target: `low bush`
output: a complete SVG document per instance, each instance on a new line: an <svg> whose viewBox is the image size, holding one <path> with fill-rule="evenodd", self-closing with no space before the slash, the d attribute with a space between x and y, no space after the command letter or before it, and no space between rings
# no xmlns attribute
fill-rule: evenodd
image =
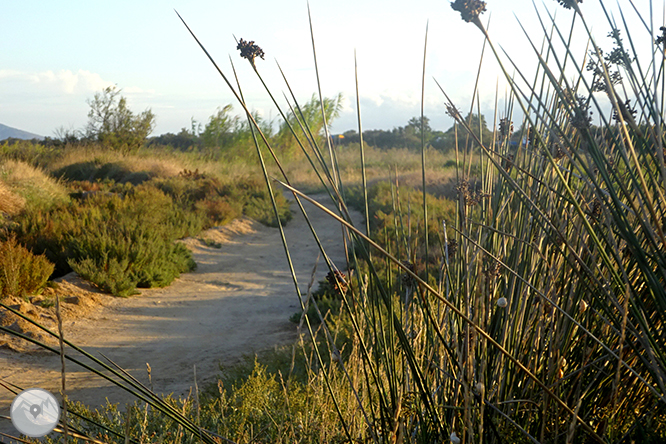
<svg viewBox="0 0 666 444"><path fill-rule="evenodd" d="M20 245L14 237L10 237L7 241L0 241L0 299L9 296L26 296L34 293L43 287L53 271L53 265L43 256L38 256L34 255L24 247Z"/></svg>
<svg viewBox="0 0 666 444"><path fill-rule="evenodd" d="M209 226L225 223L243 214L256 220L268 226L277 226L273 208L268 193L265 189L265 184L258 180L246 178L223 184L219 179L195 172L184 170L179 176L155 181L155 185L183 207L193 210L203 211L209 220ZM287 223L292 217L288 202L281 192L274 192L280 215L280 219L283 224Z"/></svg>
<svg viewBox="0 0 666 444"><path fill-rule="evenodd" d="M182 244L164 241L160 235L143 230L140 225L129 228L113 227L91 235L85 235L75 240L72 247L76 259L70 260L69 264L79 275L95 284L98 288L118 296L128 296L134 293L136 288L162 287L168 285L183 272L192 271L196 266L188 249Z"/></svg>
<svg viewBox="0 0 666 444"><path fill-rule="evenodd" d="M38 252L42 252L55 263L56 275L62 275L74 270L103 290L122 296L130 295L136 287L168 286L181 272L192 270L195 265L187 248L174 242L176 239L197 234L204 224L203 215L185 211L174 203L171 198L154 187L147 185L136 187L126 185L122 187L111 188L114 191L91 193L87 199L60 206L47 211L39 210L28 211L16 220L14 230L20 240Z"/></svg>

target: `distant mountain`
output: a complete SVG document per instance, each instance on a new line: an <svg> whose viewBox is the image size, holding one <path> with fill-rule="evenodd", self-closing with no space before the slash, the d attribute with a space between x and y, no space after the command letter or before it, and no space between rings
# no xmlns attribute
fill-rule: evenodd
<svg viewBox="0 0 666 444"><path fill-rule="evenodd" d="M44 137L36 134L24 131L1 124L0 125L0 140L4 140L9 138L24 139L43 139Z"/></svg>

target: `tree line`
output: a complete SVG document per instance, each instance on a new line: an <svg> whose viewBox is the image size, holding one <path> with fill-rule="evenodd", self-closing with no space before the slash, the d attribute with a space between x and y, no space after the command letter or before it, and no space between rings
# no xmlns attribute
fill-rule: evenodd
<svg viewBox="0 0 666 444"><path fill-rule="evenodd" d="M131 153L146 145L161 146L180 151L196 151L216 159L221 155L232 156L254 145L255 137L262 147L263 141L245 116L235 115L232 105L221 106L206 122L200 122L192 118L189 127L184 127L177 133L167 133L153 137L149 137L155 127L155 116L150 108L137 114L129 109L126 98L121 95L121 90L113 86L104 89L87 102L90 107L87 124L81 130L56 130L54 138L46 138L45 143L53 145L96 143L123 153ZM297 108L298 120L292 113L278 125L261 117L258 113L253 113L253 117L275 151L284 156L296 155L300 150L299 143L306 145L313 137L320 146L325 143L320 103L314 94L308 101ZM387 130L376 129L363 131L363 139L365 144L381 149L401 148L418 149L423 145L444 151L453 150L457 144L474 143L466 137L459 137L455 125L444 131L431 129L429 117L412 117L406 125ZM475 134L484 141L492 141L493 133L488 127L484 114L469 113L466 119ZM331 98L324 98L325 119L329 124L338 116L341 109L342 95ZM360 138L357 130L350 130L334 137L335 144L345 146L359 143ZM293 131L298 135L299 141L294 138Z"/></svg>
<svg viewBox="0 0 666 444"><path fill-rule="evenodd" d="M363 140L365 144L381 149L402 148L419 149L422 145L444 151L455 149L456 137L456 130L453 126L445 131L433 130L430 125L430 119L426 116L411 118L406 125L387 130L376 129L363 131ZM484 140L491 140L493 134L488 128L485 116L471 113L465 119L469 124L475 134ZM349 130L335 138L336 144L343 145L358 144L360 140L357 130ZM460 137L457 142L461 142Z"/></svg>

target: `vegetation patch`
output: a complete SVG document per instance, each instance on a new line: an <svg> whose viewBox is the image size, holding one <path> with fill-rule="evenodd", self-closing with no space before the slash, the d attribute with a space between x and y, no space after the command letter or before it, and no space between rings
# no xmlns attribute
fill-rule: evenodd
<svg viewBox="0 0 666 444"><path fill-rule="evenodd" d="M48 261L44 256L36 256L24 247L20 245L14 237L10 237L7 241L0 241L0 299L10 296L25 297L35 293L44 287L53 270L53 264Z"/></svg>

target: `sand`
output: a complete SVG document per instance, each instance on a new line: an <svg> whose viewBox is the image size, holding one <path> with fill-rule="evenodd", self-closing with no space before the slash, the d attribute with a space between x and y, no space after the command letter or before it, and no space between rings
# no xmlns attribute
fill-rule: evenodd
<svg viewBox="0 0 666 444"><path fill-rule="evenodd" d="M296 327L288 318L301 309L285 256L278 229L264 226L244 217L228 225L209 230L200 236L213 241L205 243L197 239L184 239L199 266L195 272L184 274L171 285L165 288L142 290L141 294L127 298L118 298L99 293L73 273L60 280L58 292L70 298L62 305L65 312L64 333L66 338L95 356L107 356L142 382L148 384L146 364L151 366L153 388L157 393L187 396L194 383L194 365L199 388L216 380L222 366L231 366L240 362L245 356L280 345L291 343L297 338ZM58 395L60 387L60 356L46 351L30 351L30 347L7 340L0 350L0 379L25 388L40 387ZM71 362L67 362L66 382L68 398L95 407L109 402L122 404L136 400L125 391ZM301 291L306 293L319 250L303 217L293 201L294 219L284 228ZM310 204L303 203L327 252L339 269L346 269L340 224ZM0 386L0 415L8 416L13 394ZM315 283L323 279L328 271L323 260L319 260ZM353 212L356 226L362 226L362 215ZM0 419L0 430L5 429L9 421ZM44 322L51 315L35 312ZM79 355L68 347L67 353Z"/></svg>

